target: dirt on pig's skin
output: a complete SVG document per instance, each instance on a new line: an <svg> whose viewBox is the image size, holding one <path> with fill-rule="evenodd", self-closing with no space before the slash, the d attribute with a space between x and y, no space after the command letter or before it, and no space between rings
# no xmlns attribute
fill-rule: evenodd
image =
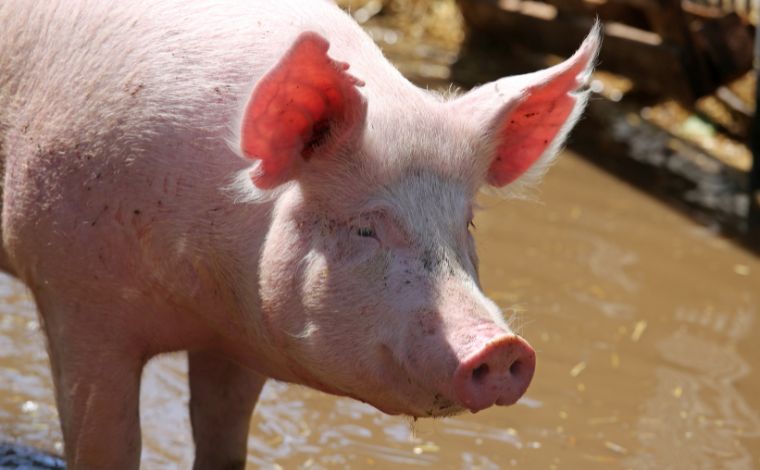
<svg viewBox="0 0 760 470"><path fill-rule="evenodd" d="M250 468L417 468L423 464L444 468L740 468L753 469L760 465L760 352L758 320L760 261L725 239L594 168L573 154L565 153L546 178L538 202L479 199L484 209L475 219L484 288L510 315L517 315L521 333L535 345L540 358L532 387L517 406L444 419L411 421L385 415L360 402L332 397L306 388L271 382L266 386L251 425L248 456ZM60 437L44 344L32 302L23 287L7 277L0 279L0 441L16 441L60 453ZM184 356L160 357L148 366L142 388L143 468L189 468L192 460Z"/></svg>

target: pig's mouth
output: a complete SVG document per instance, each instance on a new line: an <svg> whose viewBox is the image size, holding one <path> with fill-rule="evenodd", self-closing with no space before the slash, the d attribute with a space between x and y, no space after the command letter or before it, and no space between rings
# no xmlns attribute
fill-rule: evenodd
<svg viewBox="0 0 760 470"><path fill-rule="evenodd" d="M429 407L423 404L407 406L399 405L390 405L368 402L364 400L359 400L371 405L383 413L394 416L402 415L414 418L439 417L447 417L462 413L466 410L452 401L447 399L440 394L436 393L433 397L432 402Z"/></svg>
<svg viewBox="0 0 760 470"><path fill-rule="evenodd" d="M385 414L395 416L402 415L414 418L437 417L446 417L462 413L467 409L439 392L433 391L413 379L413 375L408 374L405 368L392 359L392 355L388 351L380 368L378 376L380 380L366 380L365 384L370 384L365 390L347 389L327 384L302 369L298 370L299 382L310 387L333 395L349 397L372 406Z"/></svg>
<svg viewBox="0 0 760 470"><path fill-rule="evenodd" d="M416 418L434 416L444 416L452 413L441 413L436 411L439 407L447 410L453 407L453 403L447 404L440 394L436 394L431 406L414 397L424 397L430 395L424 392L420 386L409 380L400 365L393 361L391 353L388 351L381 355L381 366L378 374L374 377L365 377L360 381L365 386L361 387L344 387L333 383L329 384L319 378L292 358L288 363L288 368L291 373L290 377L277 377L277 379L304 385L331 395L348 397L372 406L382 412L391 416L404 415Z"/></svg>
<svg viewBox="0 0 760 470"><path fill-rule="evenodd" d="M402 415L414 418L441 417L447 417L462 413L465 409L449 400L442 398L439 394L435 394L431 407L421 407L394 405L389 405L370 402L354 397L365 403L369 404L385 414L393 416L397 416Z"/></svg>
<svg viewBox="0 0 760 470"><path fill-rule="evenodd" d="M383 379L381 382L383 386L391 388L387 391L393 396L393 404L389 403L385 400L361 400L373 406L384 413L391 415L406 415L414 418L431 417L442 417L449 416L463 412L464 408L441 392L430 389L430 385L426 385L415 380L415 376L395 358L389 347L380 344L381 367L379 376Z"/></svg>
<svg viewBox="0 0 760 470"><path fill-rule="evenodd" d="M408 416L411 418L444 418L448 416L451 416L462 413L464 409L452 403L441 409L416 410L414 411L408 409L404 410L399 408L387 408L381 405L377 405L370 403L369 404L386 414L392 416Z"/></svg>

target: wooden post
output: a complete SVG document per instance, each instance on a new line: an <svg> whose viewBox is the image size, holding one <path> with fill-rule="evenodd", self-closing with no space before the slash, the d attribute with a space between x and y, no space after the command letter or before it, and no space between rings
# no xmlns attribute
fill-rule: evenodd
<svg viewBox="0 0 760 470"><path fill-rule="evenodd" d="M749 223L750 229L757 229L760 233L760 104L760 34L756 30L755 37L755 52L754 54L756 82L755 99L755 109L750 134L750 145L753 155L753 160L749 183L750 208L749 211Z"/></svg>

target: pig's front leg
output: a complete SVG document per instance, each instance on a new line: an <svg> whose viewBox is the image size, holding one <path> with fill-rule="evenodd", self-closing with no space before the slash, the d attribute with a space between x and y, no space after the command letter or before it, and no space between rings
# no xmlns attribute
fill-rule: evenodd
<svg viewBox="0 0 760 470"><path fill-rule="evenodd" d="M194 470L217 469L245 469L247 451L247 440L250 418L266 377L242 367L211 351L192 351L188 353L190 389L190 413L196 450Z"/></svg>
<svg viewBox="0 0 760 470"><path fill-rule="evenodd" d="M146 358L127 335L119 335L120 325L112 321L106 310L85 306L75 301L67 302L56 295L56 302L46 301L47 297L36 295L48 339L48 347L65 447L65 456L69 470L86 469L138 469L140 460L141 442L139 415L139 391L141 374Z"/></svg>

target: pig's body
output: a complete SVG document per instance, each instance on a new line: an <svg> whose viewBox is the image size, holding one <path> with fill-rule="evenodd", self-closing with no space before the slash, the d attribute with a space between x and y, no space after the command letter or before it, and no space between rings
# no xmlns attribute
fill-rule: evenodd
<svg viewBox="0 0 760 470"><path fill-rule="evenodd" d="M0 156L4 164L1 265L28 284L44 319L69 463L72 468L120 468L136 466L139 459L138 391L141 368L151 356L167 351L190 350L191 409L198 468L243 464L248 420L266 376L364 400L387 412L426 416L512 403L524 392L533 373L533 350L511 332L497 309L478 289L474 250L467 229L473 195L484 180L501 187L551 157L583 105L571 95L581 84L596 51L594 38L568 63L448 102L409 84L385 59L366 34L334 5L321 1L18 1L0 3ZM329 106L306 130L266 116L303 97L301 79L312 71L329 82L319 102ZM534 155L505 168L498 165L513 149L498 136L505 132L527 137L516 141ZM351 64L350 74L366 82L362 87L326 56L322 37L329 39L329 57ZM260 84L279 71L272 92ZM525 120L542 113L544 122L531 128ZM250 175L251 160L260 162Z"/></svg>
<svg viewBox="0 0 760 470"><path fill-rule="evenodd" d="M234 316L261 302L253 289L222 300L231 283L258 286L258 258L269 224L274 198L255 204L234 204L241 196L230 189L236 174L251 164L240 158L229 145L242 104L256 80L273 65L303 29L320 30L314 18L326 19L335 29L333 49L342 48L346 57L376 62L381 55L366 36L336 8L320 1L236 2L161 2L92 2L5 2L0 8L4 34L0 35L0 93L1 153L5 166L2 229L5 267L29 284L38 299L48 291L79 298L108 297L107 304L113 304L113 291L129 304L144 303L124 321L138 336L151 338L134 344L146 357L159 352L198 347L210 342L206 321L236 324L235 335L266 340L251 323ZM103 323L111 323L114 312L102 311ZM349 47L349 41L365 42L359 49ZM375 73L397 74L390 66ZM218 310L225 310L231 315L219 320Z"/></svg>

